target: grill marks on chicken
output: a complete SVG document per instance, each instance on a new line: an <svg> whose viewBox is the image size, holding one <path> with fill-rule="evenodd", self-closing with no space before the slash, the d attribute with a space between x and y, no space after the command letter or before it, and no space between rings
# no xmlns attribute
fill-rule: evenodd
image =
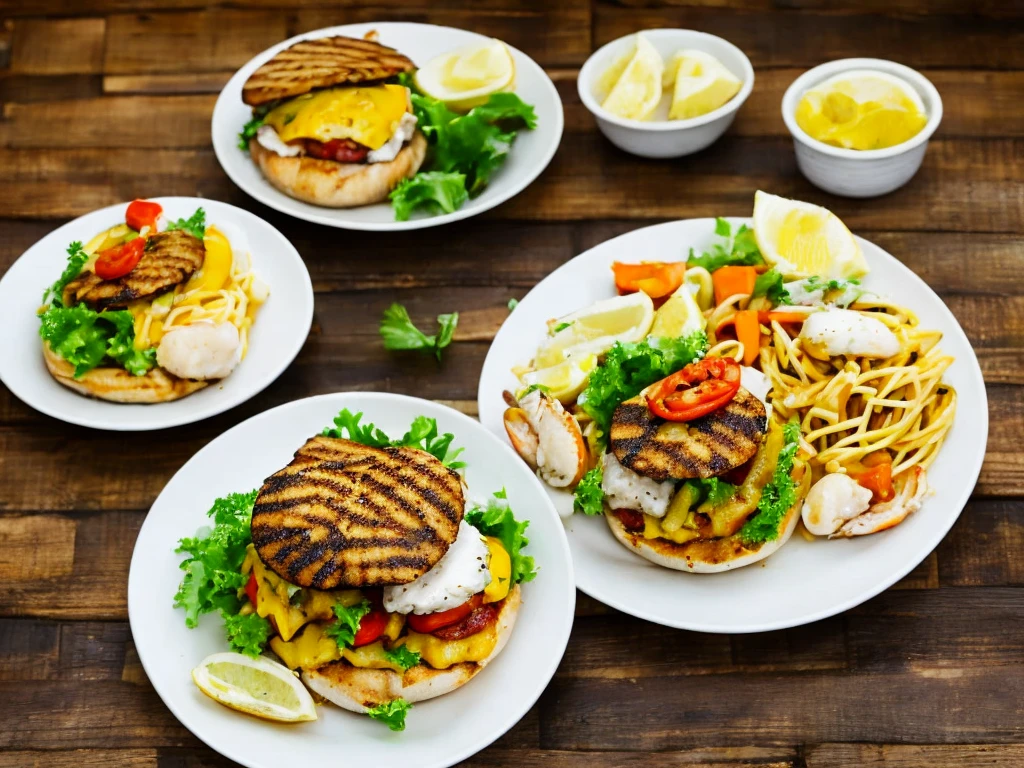
<svg viewBox="0 0 1024 768"><path fill-rule="evenodd" d="M622 465L642 475L656 480L716 477L748 461L757 451L767 430L767 417L764 404L742 387L731 402L714 412L689 422L667 422L655 416L649 409L643 396L636 397L621 404L614 413L610 433L610 448Z"/></svg>
<svg viewBox="0 0 1024 768"><path fill-rule="evenodd" d="M147 240L143 253L136 266L127 274L119 278L108 280L101 278L91 271L84 271L65 286L62 297L66 306L82 303L96 310L125 308L132 301L155 296L185 282L204 265L205 257L205 246L201 240L182 230L171 230L151 235Z"/></svg>
<svg viewBox="0 0 1024 768"><path fill-rule="evenodd" d="M321 589L394 585L411 582L439 561L456 537L465 506L461 477L430 454L412 448L372 448L341 439L316 436L300 448L290 465L266 479L254 506L251 530L254 545L262 561L287 581L300 586Z"/></svg>

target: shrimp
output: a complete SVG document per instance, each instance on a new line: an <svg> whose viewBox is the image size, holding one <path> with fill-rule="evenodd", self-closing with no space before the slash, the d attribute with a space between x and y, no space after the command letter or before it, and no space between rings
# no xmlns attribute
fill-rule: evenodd
<svg viewBox="0 0 1024 768"><path fill-rule="evenodd" d="M925 471L919 466L915 466L908 470L902 485L895 497L889 501L874 504L864 513L848 521L835 533L829 538L860 536L879 532L894 527L921 507L923 497L929 490Z"/></svg>
<svg viewBox="0 0 1024 768"><path fill-rule="evenodd" d="M510 440L518 453L530 466L538 471L543 480L553 487L566 487L576 484L582 479L588 464L588 451L579 424L574 416L566 411L558 401L540 390L533 390L518 401L509 393L505 392L505 399L509 406L504 415L504 424Z"/></svg>
<svg viewBox="0 0 1024 768"><path fill-rule="evenodd" d="M173 329L164 335L157 350L157 361L160 366L180 378L201 380L220 379L230 374L240 360L240 341L237 328L229 322L215 324L203 322Z"/></svg>

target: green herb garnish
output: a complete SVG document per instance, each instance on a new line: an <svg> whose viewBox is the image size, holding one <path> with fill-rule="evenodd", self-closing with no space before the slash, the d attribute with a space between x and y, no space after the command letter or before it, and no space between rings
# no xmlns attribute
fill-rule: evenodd
<svg viewBox="0 0 1024 768"><path fill-rule="evenodd" d="M384 313L379 329L385 349L395 351L415 350L432 351L440 362L442 350L450 345L458 322L458 313L441 314L437 317L438 327L438 334L428 335L419 330L412 322L405 307L394 302Z"/></svg>

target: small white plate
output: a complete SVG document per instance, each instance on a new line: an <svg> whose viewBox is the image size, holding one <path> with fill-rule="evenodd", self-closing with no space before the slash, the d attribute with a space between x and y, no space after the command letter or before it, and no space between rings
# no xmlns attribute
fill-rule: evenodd
<svg viewBox="0 0 1024 768"><path fill-rule="evenodd" d="M292 198L273 187L253 164L248 153L238 148L238 134L251 117L251 109L241 101L242 85L256 69L279 52L301 40L341 35L358 38L373 30L378 31L380 42L405 54L418 66L447 51L490 39L474 32L436 25L400 22L377 22L337 26L304 33L276 45L253 58L232 77L219 96L212 119L212 139L217 158L226 173L243 191L274 209L307 221L345 229L379 231L409 230L435 226L471 217L499 205L522 191L545 169L557 150L563 131L563 109L556 87L540 66L524 53L510 46L516 68L516 94L536 110L537 128L520 130L504 164L494 175L484 192L453 213L434 216L415 212L409 221L395 221L393 208L388 202L351 209L333 209L309 204Z"/></svg>
<svg viewBox="0 0 1024 768"><path fill-rule="evenodd" d="M510 450L474 420L443 405L410 397L381 393L339 393L300 400L266 411L232 428L202 449L172 478L151 508L134 547L128 586L128 606L133 638L148 678L172 713L201 740L227 757L251 768L277 768L295 765L403 765L432 768L451 765L478 752L510 729L533 705L551 679L564 653L573 621L575 590L570 555L563 528L539 481ZM331 424L336 413L347 407L392 435L401 435L419 414L437 419L439 430L455 434L454 446L464 446L465 474L472 497L484 497L504 487L517 519L529 519L527 553L535 557L538 577L523 586L523 604L507 646L477 677L453 693L413 705L404 732L392 733L380 722L328 705L318 707L318 721L295 725L275 725L222 707L202 694L191 681L190 670L211 653L227 650L219 616L205 614L195 630L185 628L183 612L171 606L182 573L174 549L180 538L190 536L209 521L206 514L214 499L232 492L249 491L290 461L295 450L308 438Z"/></svg>
<svg viewBox="0 0 1024 768"><path fill-rule="evenodd" d="M67 262L66 247L75 240L85 243L104 230L123 221L127 203L120 203L85 215L58 228L27 250L0 279L0 306L4 306L9 325L0 338L0 379L22 402L47 415L77 425L115 431L147 431L183 425L216 415L244 402L272 383L290 364L304 344L312 323L313 291L308 271L295 248L277 229L251 213L228 204L200 198L168 197L151 199L161 204L168 219L189 218L199 206L205 209L208 223L219 227L237 250L249 251L253 270L270 286L270 297L258 313L252 328L247 356L228 377L180 400L156 404L128 404L109 402L83 396L59 384L48 372L43 357L37 313L44 290L59 277Z"/></svg>
<svg viewBox="0 0 1024 768"><path fill-rule="evenodd" d="M876 293L896 299L917 313L923 327L942 330L941 349L957 358L944 377L959 393L957 418L938 457L927 473L934 492L919 511L891 531L855 539L806 541L796 535L774 555L750 566L718 574L691 574L659 567L631 552L614 539L603 517L591 518L576 514L565 520L580 590L623 612L664 625L697 631L731 633L756 632L801 625L845 611L876 595L910 572L935 548L955 522L974 488L984 457L988 426L987 394L975 354L958 323L941 299L913 272L875 244L857 238L872 271L862 283ZM610 266L614 260L678 261L685 259L691 246L701 253L713 242L713 219L690 219L638 229L601 244L569 261L538 284L517 306L495 338L482 370L478 396L480 422L507 441L503 425L502 390L518 388L510 367L528 363L546 332L546 321L616 294ZM572 515L572 493L547 488L560 514ZM752 222L733 218L733 225Z"/></svg>

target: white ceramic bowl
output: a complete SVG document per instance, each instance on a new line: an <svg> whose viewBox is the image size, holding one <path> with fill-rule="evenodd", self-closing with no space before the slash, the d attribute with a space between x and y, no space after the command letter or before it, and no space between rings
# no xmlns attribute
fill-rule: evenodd
<svg viewBox="0 0 1024 768"><path fill-rule="evenodd" d="M752 91L754 80L753 68L747 56L736 46L717 36L692 30L678 29L654 29L641 31L666 61L678 50L686 48L701 50L714 56L744 83L739 92L723 106L705 115L685 120L670 120L644 121L621 118L603 109L594 95L594 90L604 72L620 57L635 45L635 34L628 35L608 43L589 57L580 72L577 85L581 101L595 117L600 131L616 146L632 154L652 158L668 158L685 156L704 149L716 141L730 126L737 112Z"/></svg>
<svg viewBox="0 0 1024 768"><path fill-rule="evenodd" d="M930 138L941 122L943 111L942 101L935 86L920 73L906 66L887 60L868 58L852 58L828 62L806 72L794 81L784 95L782 102L782 116L793 138L798 168L811 183L830 193L846 197L863 198L886 194L906 184L920 167ZM831 77L846 71L866 69L878 71L899 77L911 85L923 100L928 120L923 129L908 141L885 149L863 151L840 148L815 140L798 126L795 113L800 99L807 91Z"/></svg>

